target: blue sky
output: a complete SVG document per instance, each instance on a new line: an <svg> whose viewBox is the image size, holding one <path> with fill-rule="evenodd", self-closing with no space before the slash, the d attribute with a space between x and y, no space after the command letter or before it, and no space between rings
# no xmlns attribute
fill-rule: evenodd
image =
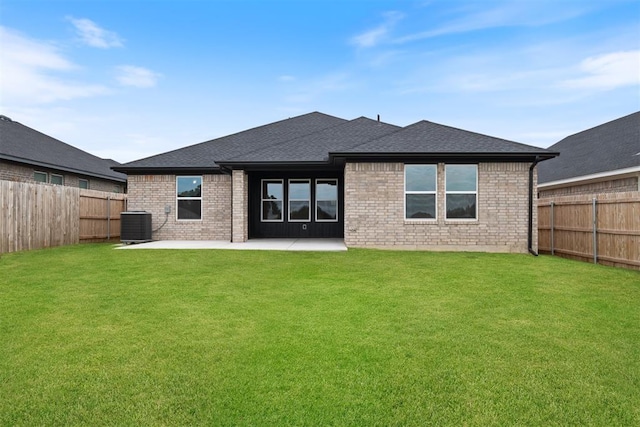
<svg viewBox="0 0 640 427"><path fill-rule="evenodd" d="M364 116L403 126L423 119L546 148L566 136L640 110L640 1L608 0L358 1L282 1L110 0L62 1L2 0L0 7L0 113L22 123L99 156L126 162L316 110L348 119Z"/></svg>

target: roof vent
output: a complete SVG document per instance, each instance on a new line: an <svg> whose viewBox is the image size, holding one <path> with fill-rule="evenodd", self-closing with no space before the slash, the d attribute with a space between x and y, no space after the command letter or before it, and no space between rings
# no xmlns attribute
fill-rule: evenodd
<svg viewBox="0 0 640 427"><path fill-rule="evenodd" d="M7 116L3 115L0 115L0 120L9 121L7 122L12 122L12 119Z"/></svg>

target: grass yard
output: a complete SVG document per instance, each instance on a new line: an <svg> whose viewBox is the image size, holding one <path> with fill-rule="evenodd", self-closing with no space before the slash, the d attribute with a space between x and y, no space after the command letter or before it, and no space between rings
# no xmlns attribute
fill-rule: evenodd
<svg viewBox="0 0 640 427"><path fill-rule="evenodd" d="M113 251L112 246L96 244L10 254L0 257L0 425L381 425L572 425L623 426L640 425L640 272L597 266L558 258L495 254L399 252L352 250L345 253L319 253L170 250Z"/></svg>

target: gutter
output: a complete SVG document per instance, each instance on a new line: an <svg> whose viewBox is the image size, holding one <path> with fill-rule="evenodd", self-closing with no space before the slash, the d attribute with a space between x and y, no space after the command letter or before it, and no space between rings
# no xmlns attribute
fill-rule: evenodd
<svg viewBox="0 0 640 427"><path fill-rule="evenodd" d="M126 176L124 177L115 176L93 171L89 171L73 168L67 166L59 165L18 157L8 155L0 154L0 159L11 162L24 164L37 167L71 173L76 175L80 175L97 178L123 183L127 182ZM108 169L115 170L111 167L108 167Z"/></svg>
<svg viewBox="0 0 640 427"><path fill-rule="evenodd" d="M534 160L529 169L529 189L528 212L528 252L534 256L538 256L538 252L534 251L532 246L533 244L533 173L536 165L541 161L540 156L536 156L535 160Z"/></svg>

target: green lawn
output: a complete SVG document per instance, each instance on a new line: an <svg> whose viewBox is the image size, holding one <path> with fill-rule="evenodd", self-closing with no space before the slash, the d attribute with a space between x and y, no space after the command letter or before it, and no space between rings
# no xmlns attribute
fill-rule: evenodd
<svg viewBox="0 0 640 427"><path fill-rule="evenodd" d="M0 425L381 425L640 425L640 272L597 266L557 258L520 255L353 250L343 253L319 253L170 250L113 250L111 245L82 245L3 255L0 259Z"/></svg>

